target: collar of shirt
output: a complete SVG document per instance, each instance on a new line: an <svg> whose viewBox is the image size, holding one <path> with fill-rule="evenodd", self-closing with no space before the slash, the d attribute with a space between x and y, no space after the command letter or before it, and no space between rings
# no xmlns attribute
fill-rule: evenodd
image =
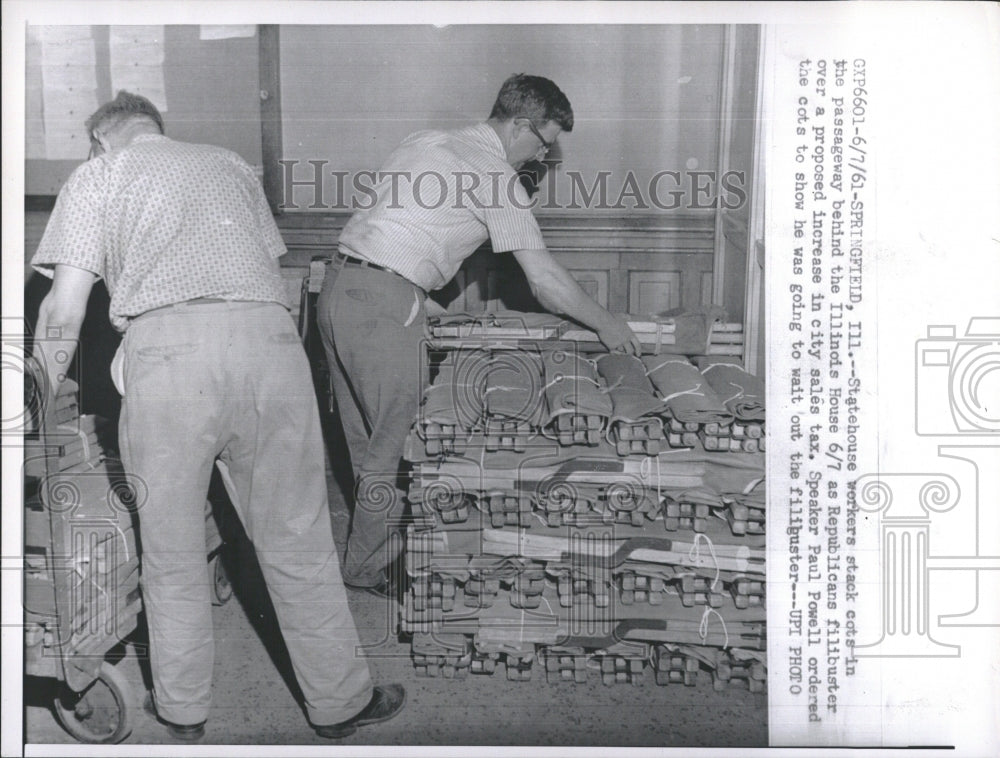
<svg viewBox="0 0 1000 758"><path fill-rule="evenodd" d="M506 162L506 153L499 137L495 130L488 123L480 123L453 132L455 137L481 149L490 155Z"/></svg>
<svg viewBox="0 0 1000 758"><path fill-rule="evenodd" d="M144 142L148 142L165 140L169 140L170 138L163 134L143 133L133 138L130 144L135 144Z"/></svg>

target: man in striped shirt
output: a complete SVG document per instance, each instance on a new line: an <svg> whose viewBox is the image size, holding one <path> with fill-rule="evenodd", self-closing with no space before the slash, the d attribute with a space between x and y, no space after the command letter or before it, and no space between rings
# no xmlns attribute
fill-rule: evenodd
<svg viewBox="0 0 1000 758"><path fill-rule="evenodd" d="M409 136L389 157L379 173L370 206L355 212L339 238L339 250L329 265L319 303L319 324L356 481L355 506L343 573L348 587L389 595L387 568L400 552L393 528L403 514L403 491L397 486L405 439L417 412L421 389L420 348L426 321L426 293L447 285L466 258L489 239L494 254L512 253L525 273L535 298L548 310L569 316L594 330L608 349L639 354L639 342L623 318L613 315L586 294L564 268L548 252L525 190L518 181L517 168L546 154L562 131L572 131L573 115L569 100L551 80L519 73L504 82L487 122L452 131L422 131Z"/></svg>

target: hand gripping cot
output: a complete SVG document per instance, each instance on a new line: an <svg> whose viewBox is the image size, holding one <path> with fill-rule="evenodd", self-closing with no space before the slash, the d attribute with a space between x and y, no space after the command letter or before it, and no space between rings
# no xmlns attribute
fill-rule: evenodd
<svg viewBox="0 0 1000 758"><path fill-rule="evenodd" d="M596 333L553 314L506 311L489 314L452 314L428 319L428 339L430 348L441 350L460 350L482 348L497 350L518 350L528 347L535 349L570 349L583 353L602 353L607 351ZM636 335L645 354L669 354L739 356L743 353L743 329L741 324L723 322L721 309L710 309L702 312L647 316L626 314L627 323Z"/></svg>

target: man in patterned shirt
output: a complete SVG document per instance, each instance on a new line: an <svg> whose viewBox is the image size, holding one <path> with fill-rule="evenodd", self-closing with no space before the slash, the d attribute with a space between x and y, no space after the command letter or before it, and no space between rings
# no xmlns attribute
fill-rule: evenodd
<svg viewBox="0 0 1000 758"><path fill-rule="evenodd" d="M521 74L510 77L502 86L487 122L453 131L424 131L409 136L389 157L379 174L371 206L354 213L339 237L339 250L328 267L318 305L318 320L357 484L351 530L343 569L347 586L381 595L392 594L387 569L401 549L393 530L404 510L403 491L397 487L405 439L417 412L420 394L420 345L426 325L425 294L448 284L466 258L489 239L494 254L511 252L525 273L535 298L549 310L569 316L593 329L609 350L622 349L638 355L640 343L623 318L611 314L586 294L548 251L516 171L531 159L544 157L561 131L571 131L574 119L569 101L555 83L542 77Z"/></svg>
<svg viewBox="0 0 1000 758"><path fill-rule="evenodd" d="M286 251L253 170L234 153L216 147L175 142L164 136L161 115L148 100L122 91L87 121L95 157L74 170L60 194L32 265L54 281L39 312L37 354L56 387L72 354L93 282L102 276L111 295L110 319L125 334L112 368L123 402L119 431L125 470L148 488L147 498L138 504L142 552L142 588L148 623L155 713L177 739L200 740L209 711L214 652L210 594L206 568L204 504L213 467L217 462L234 505L256 549L311 722L322 737L343 737L364 725L389 719L401 709L405 695L400 685L373 686L346 597L332 535L318 412L307 359L285 303L286 294L276 259Z"/></svg>

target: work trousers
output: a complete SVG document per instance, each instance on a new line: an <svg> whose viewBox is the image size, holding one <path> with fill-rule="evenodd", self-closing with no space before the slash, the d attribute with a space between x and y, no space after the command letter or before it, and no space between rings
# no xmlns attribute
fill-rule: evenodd
<svg viewBox="0 0 1000 758"><path fill-rule="evenodd" d="M345 580L351 585L369 587L379 583L390 563L399 555L402 545L398 525L405 509L405 483L400 479L405 440L417 413L424 371L421 346L425 333L424 293L417 286L392 273L334 261L327 269L317 308L318 324L328 361L334 391L355 478L354 506L343 571Z"/></svg>
<svg viewBox="0 0 1000 758"><path fill-rule="evenodd" d="M151 665L156 709L161 718L183 725L205 721L210 705L214 652L204 508L213 466L217 460L231 500L255 549L311 722L320 725L340 722L358 713L371 699L372 685L344 589L332 533L326 485L323 442L307 358L288 312L275 303L193 303L151 311L131 322L121 346L123 405L119 427L124 467L138 482L137 504L142 552L141 584L149 628Z"/></svg>

